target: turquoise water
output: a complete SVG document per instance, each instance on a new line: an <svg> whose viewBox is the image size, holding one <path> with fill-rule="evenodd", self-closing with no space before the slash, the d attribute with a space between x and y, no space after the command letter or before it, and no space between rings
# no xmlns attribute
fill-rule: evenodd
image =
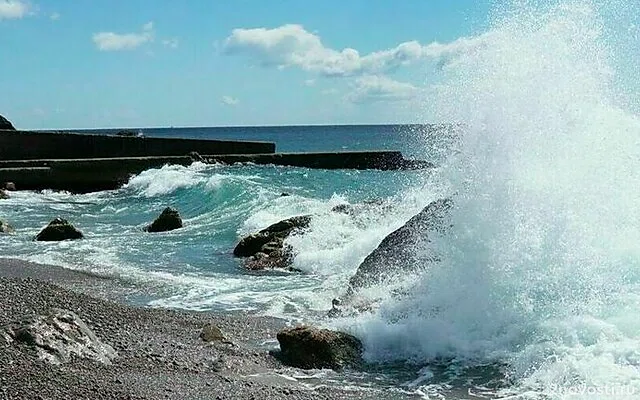
<svg viewBox="0 0 640 400"><path fill-rule="evenodd" d="M18 192L9 200L0 204L0 211L17 229L17 234L2 240L0 250L5 255L77 269L154 287L156 294L143 299L153 305L203 310L232 309L250 309L304 319L303 310L326 310L334 297L346 288L346 281L361 261L385 235L398 227L429 201L414 188L426 185L433 174L428 171L331 171L271 166L227 166L196 163L189 167L171 166L146 171L134 177L120 190L80 195L53 192L37 193ZM239 238L285 218L302 214L313 214L311 234L289 240L298 251L294 266L308 273L300 275L277 272L256 274L247 272L231 253ZM86 239L80 242L38 243L30 240L40 229L57 216L66 218L85 233ZM142 231L167 205L179 209L185 223L185 229L165 234L147 234ZM366 131L344 126L341 138L345 143L352 134L354 143L360 140L367 145L351 146L357 149L379 148L401 140L392 129L379 144L366 139ZM371 200L387 203L354 218L331 212L331 207L340 204L355 204ZM313 138L321 132L318 128L281 128L280 143L286 143L289 136L307 134ZM260 130L269 135L273 128L250 128L250 137L260 136ZM189 136L190 129L174 129L170 136L178 137ZM220 130L212 128L209 135L199 133L201 137L218 138ZM304 140L300 150L314 150ZM340 131L340 127L327 127L330 132Z"/></svg>
<svg viewBox="0 0 640 400"><path fill-rule="evenodd" d="M640 118L629 104L639 104L638 94L624 84L639 76L620 76L628 61L637 66L637 42L640 11L636 1L534 1L497 2L487 31L442 47L438 84L429 87L424 100L436 120L456 122L462 128L456 146L443 133L410 127L376 128L367 136L367 128L250 128L247 138L276 140L281 151L398 148L410 156L436 162L440 167L430 171L378 172L330 171L248 166L211 166L171 167L143 172L118 191L84 195L17 193L13 199L0 203L0 213L18 228L18 235L3 238L0 249L4 254L96 272L154 289L141 301L149 305L198 309L245 309L347 330L364 340L366 358L380 368L364 376L315 371L310 379L346 385L385 385L426 398L502 397L516 399L640 399ZM323 318L332 298L340 294L360 261L386 236L432 200L445 196L453 197L452 232L415 247L419 255L428 247L441 253L440 262L426 263L416 275L400 274L394 279L357 295L375 306L369 311L330 321ZM304 273L246 273L229 254L238 237L286 217L305 213L315 216L307 233L287 239L297 255L293 264ZM35 243L30 240L44 224L57 215L66 216L88 234L84 241L54 244ZM187 228L167 234L147 235L141 229L167 205L175 205L186 217ZM370 199L382 202L351 216L330 212L334 204L358 204ZM222 136L243 130L216 130Z"/></svg>

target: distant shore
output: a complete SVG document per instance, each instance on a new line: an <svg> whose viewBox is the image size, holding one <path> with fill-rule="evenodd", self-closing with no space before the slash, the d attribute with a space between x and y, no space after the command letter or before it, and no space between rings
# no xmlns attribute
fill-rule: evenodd
<svg viewBox="0 0 640 400"><path fill-rule="evenodd" d="M40 360L23 345L0 342L0 399L8 400L32 398L61 399L299 399L382 399L380 392L356 392L324 387L313 390L278 374L282 366L261 343L274 338L277 331L285 325L285 321L242 313L201 313L135 307L121 303L128 288L115 281L62 268L9 259L0 259L0 327L19 320L26 315L42 315L52 308L61 308L75 312L95 333L98 338L115 349L119 355L110 366L84 359L74 359L57 367ZM219 327L229 342L204 343L199 337L202 327L209 322Z"/></svg>

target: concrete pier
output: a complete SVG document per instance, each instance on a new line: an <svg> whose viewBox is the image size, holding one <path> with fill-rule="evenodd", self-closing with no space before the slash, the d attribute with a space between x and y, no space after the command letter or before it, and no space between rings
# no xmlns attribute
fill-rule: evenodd
<svg viewBox="0 0 640 400"><path fill-rule="evenodd" d="M0 160L68 159L129 157L170 156L183 156L195 151L201 154L241 154L274 153L276 149L275 143L267 142L239 141L205 140L174 138L140 137L109 136L105 135L66 133L1 130L0 135Z"/></svg>
<svg viewBox="0 0 640 400"><path fill-rule="evenodd" d="M352 152L293 153L257 154L240 154L205 156L206 162L227 164L242 163L250 163L262 165L268 164L311 168L330 169L367 169L390 170L426 168L433 167L432 163L405 159L400 151L354 151Z"/></svg>
<svg viewBox="0 0 640 400"><path fill-rule="evenodd" d="M129 180L131 176L152 168L159 168L165 165L189 165L195 160L190 156L168 156L164 157L133 157L80 159L16 160L0 161L0 185L4 182L14 182L18 190L40 190L44 189L63 190L80 193L117 189ZM372 152L303 153L243 155L205 155L200 157L204 162L230 164L251 162L252 163L327 169L379 169L384 170L432 167L432 164L404 159L400 152Z"/></svg>
<svg viewBox="0 0 640 400"><path fill-rule="evenodd" d="M264 164L325 169L370 169L389 170L433 167L429 162L406 160L399 151L377 151L298 153L275 153L276 144L267 142L230 141L169 138L113 136L104 135L2 130L0 134L0 185L6 182L14 182L18 190L36 190L49 189L76 192L89 192L116 189L128 181L131 176L148 169L161 167L165 165L189 165L194 161L229 164L242 163Z"/></svg>

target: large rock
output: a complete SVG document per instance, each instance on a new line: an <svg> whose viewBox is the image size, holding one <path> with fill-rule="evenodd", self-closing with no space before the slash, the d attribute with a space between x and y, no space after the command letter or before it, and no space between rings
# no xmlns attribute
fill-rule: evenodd
<svg viewBox="0 0 640 400"><path fill-rule="evenodd" d="M99 340L91 329L73 312L60 309L53 309L46 315L26 317L22 320L8 325L2 332L6 342L10 344L15 344L27 346L35 350L40 358L54 364L58 364L70 361L72 356L91 359L110 365L112 360L117 354L113 348Z"/></svg>
<svg viewBox="0 0 640 400"><path fill-rule="evenodd" d="M0 116L0 130L16 130L12 123L1 115Z"/></svg>
<svg viewBox="0 0 640 400"><path fill-rule="evenodd" d="M56 218L47 225L35 238L36 241L57 241L81 239L83 236L82 232L77 229L66 220L61 218Z"/></svg>
<svg viewBox="0 0 640 400"><path fill-rule="evenodd" d="M251 234L243 238L234 249L233 253L237 257L249 258L245 263L246 268L253 270L258 270L278 268L290 268L293 259L293 255L290 247L284 244L284 240L295 231L300 231L309 227L311 216L306 215L289 218L274 224L262 230L257 233Z"/></svg>
<svg viewBox="0 0 640 400"><path fill-rule="evenodd" d="M362 344L359 339L346 333L304 326L302 327L284 329L277 334L277 339L280 344L281 351L279 355L284 364L304 369L316 369L329 368L339 370L345 367L358 367L363 363L362 356Z"/></svg>
<svg viewBox="0 0 640 400"><path fill-rule="evenodd" d="M418 245L430 242L429 236L438 233L444 233L451 227L450 218L450 213L453 203L451 199L441 199L431 203L401 227L387 236L373 252L369 254L359 266L354 275L350 280L347 292L347 296L359 289L381 283L398 273L414 268L422 263L430 261L436 261L440 259L433 248Z"/></svg>
<svg viewBox="0 0 640 400"><path fill-rule="evenodd" d="M0 233L6 234L10 234L15 232L14 228L12 226L1 220L0 221Z"/></svg>
<svg viewBox="0 0 640 400"><path fill-rule="evenodd" d="M6 192L5 190L1 189L0 190L0 200L2 200L9 199L10 197Z"/></svg>
<svg viewBox="0 0 640 400"><path fill-rule="evenodd" d="M166 207L162 212L158 218L150 225L145 228L145 231L150 232L164 232L173 230L178 229L183 227L183 223L179 213L177 210L171 207Z"/></svg>

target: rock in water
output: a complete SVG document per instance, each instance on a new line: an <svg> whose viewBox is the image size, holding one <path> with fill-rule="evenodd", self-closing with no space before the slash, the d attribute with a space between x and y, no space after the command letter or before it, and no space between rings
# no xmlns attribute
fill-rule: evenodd
<svg viewBox="0 0 640 400"><path fill-rule="evenodd" d="M10 197L6 192L5 190L1 189L0 190L0 200L2 200L9 199Z"/></svg>
<svg viewBox="0 0 640 400"><path fill-rule="evenodd" d="M430 242L429 235L436 233L443 233L450 228L450 211L454 202L450 199L441 199L431 203L400 228L388 235L373 252L369 254L359 266L354 275L350 280L347 295L351 294L358 289L380 283L399 272L414 268L422 262L427 261L435 261L439 259L433 248L424 254L420 248L420 255L416 252L421 242Z"/></svg>
<svg viewBox="0 0 640 400"><path fill-rule="evenodd" d="M145 228L145 231L150 232L163 232L175 230L183 227L183 223L179 213L177 210L171 207L166 207L162 212L158 218L150 225Z"/></svg>
<svg viewBox="0 0 640 400"><path fill-rule="evenodd" d="M0 221L0 233L9 234L14 233L15 231L13 227L5 222L1 220Z"/></svg>
<svg viewBox="0 0 640 400"><path fill-rule="evenodd" d="M281 349L280 357L284 364L305 369L316 369L329 368L339 370L345 367L356 367L362 365L362 345L359 339L346 333L310 327L285 328L276 335Z"/></svg>
<svg viewBox="0 0 640 400"><path fill-rule="evenodd" d="M77 229L66 220L61 218L57 218L52 221L35 237L35 241L57 241L81 239L83 236L82 232Z"/></svg>
<svg viewBox="0 0 640 400"><path fill-rule="evenodd" d="M289 218L274 224L258 232L247 236L242 239L234 249L234 255L237 257L246 257L250 258L244 265L251 270L258 270L278 268L289 268L293 259L293 255L290 248L284 244L284 239L294 232L308 228L312 216L306 215Z"/></svg>
<svg viewBox="0 0 640 400"><path fill-rule="evenodd" d="M16 130L12 123L1 115L0 116L0 130Z"/></svg>
<svg viewBox="0 0 640 400"><path fill-rule="evenodd" d="M100 341L91 329L73 312L60 309L53 309L46 315L27 317L21 321L11 324L4 329L4 335L6 342L26 345L35 348L40 358L54 364L68 362L72 356L91 359L107 364L111 364L111 360L117 355L112 347Z"/></svg>

